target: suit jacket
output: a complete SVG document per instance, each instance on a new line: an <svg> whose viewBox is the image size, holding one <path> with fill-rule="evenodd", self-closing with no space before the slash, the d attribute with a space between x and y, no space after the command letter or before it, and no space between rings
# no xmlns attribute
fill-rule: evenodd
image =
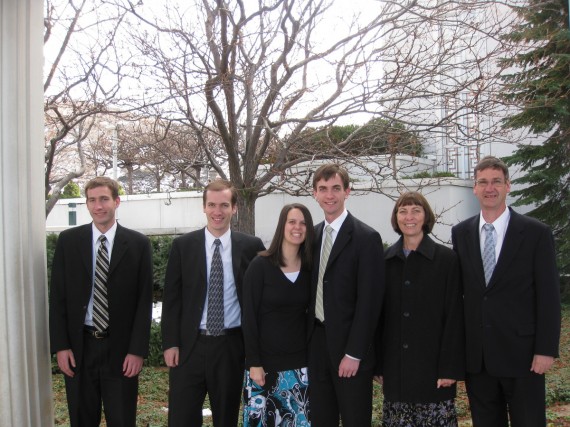
<svg viewBox="0 0 570 427"><path fill-rule="evenodd" d="M152 310L152 294L153 288L151 250L149 239L143 235L118 224L112 251L107 285L108 291L109 318L110 364L114 374L121 375L125 355L130 354L146 357L148 353ZM51 282L49 309L51 348L52 353L67 349L73 350L77 368L81 365L83 355L84 323L93 285L93 257L92 224L87 224L61 232L59 236L53 260Z"/></svg>
<svg viewBox="0 0 570 427"><path fill-rule="evenodd" d="M178 346L180 350L180 365L184 362L189 355L197 339L207 295L207 265L205 247L205 229L201 229L176 238L173 242L166 270L161 323L163 350ZM241 306L243 275L249 263L257 254L265 249L264 245L259 238L238 232L231 231L233 273L237 289L238 300Z"/></svg>
<svg viewBox="0 0 570 427"><path fill-rule="evenodd" d="M386 267L386 291L384 299L384 307L379 325L377 344L378 363L376 373L383 376L383 390L385 399L394 402L411 402L418 403L439 402L455 398L456 386L436 388L437 379L444 378L460 380L464 378L465 352L463 316L463 300L461 292L459 261L456 253L448 247L435 243L428 235L424 235L418 247L406 257L403 251L403 237L385 251Z"/></svg>
<svg viewBox="0 0 570 427"><path fill-rule="evenodd" d="M485 283L479 236L479 214L453 227L452 234L453 247L459 256L462 273L466 332L467 372L474 373L480 372L484 362L485 368L492 376L511 377L521 377L529 374L534 353L557 357L560 332L560 302L559 277L555 261L554 241L550 229L544 224L532 218L521 215L510 209L510 218L499 257L488 287Z"/></svg>
<svg viewBox="0 0 570 427"><path fill-rule="evenodd" d="M384 262L382 241L379 233L353 216L349 213L338 233L330 253L323 280L323 301L328 351L333 366L338 366L345 353L363 361L367 355L374 359L373 340L376 327L381 310L384 291ZM311 292L311 303L309 313L309 337L314 326L316 292L319 270L318 266L323 235L324 221L315 227L316 237L314 252L315 267L313 273Z"/></svg>

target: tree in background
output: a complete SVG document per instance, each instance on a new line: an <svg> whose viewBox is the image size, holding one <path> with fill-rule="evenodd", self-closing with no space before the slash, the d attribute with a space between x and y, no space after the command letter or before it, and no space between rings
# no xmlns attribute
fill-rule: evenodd
<svg viewBox="0 0 570 427"><path fill-rule="evenodd" d="M97 116L103 113L114 114L131 110L135 101L137 106L146 105L139 93L125 90L132 81L136 80L140 71L131 66L132 62L121 38L121 32L126 12L122 8L103 2L94 2L87 0L46 0L44 19L44 50L45 62L44 85L45 147L45 192L47 216L59 198L64 187L72 180L81 177L87 170L85 146L97 130Z"/></svg>
<svg viewBox="0 0 570 427"><path fill-rule="evenodd" d="M500 134L490 127L474 135L470 116L491 113L490 96L481 94L493 88L493 70L489 65L500 50L499 44L488 43L488 39L497 40L510 21L496 12L494 2L454 0L434 3L430 0L407 0L396 2L372 2L368 10L356 13L356 3L349 8L339 2L324 0L306 2L280 0L259 2L211 0L184 2L145 3L135 10L128 0L108 0L130 11L132 51L138 50L143 82L154 105L160 105L161 117L177 123L191 133L205 161L222 177L231 180L238 189L238 230L253 233L255 226L255 202L259 197L278 189L310 192L310 176L316 160L331 159L362 168L362 179L375 181L369 191L381 191L381 182L393 173L388 160L377 158L378 144L387 146L389 152L398 153L405 146L418 144L401 138L403 130L417 136L417 130L443 133L463 122L467 139L483 144ZM340 141L335 140L334 127L357 116L368 122L374 117L385 131L387 126L392 130L390 138L367 145L370 140L358 128ZM322 150L309 149L306 143L320 137ZM323 128L330 132L322 139Z"/></svg>
<svg viewBox="0 0 570 427"><path fill-rule="evenodd" d="M551 226L557 244L558 264L562 275L570 275L570 32L568 26L568 0L530 0L527 5L516 9L524 21L507 37L510 41L528 47L523 52L502 61L504 66L516 68L513 73L505 75L506 90L503 97L509 103L519 107L520 111L504 120L506 128L527 129L532 134L545 136L546 140L541 144L520 145L512 155L505 159L509 165L519 165L525 175L512 181L525 187L510 194L518 198L514 205L530 205L534 207L529 214Z"/></svg>
<svg viewBox="0 0 570 427"><path fill-rule="evenodd" d="M65 199L70 198L80 198L81 196L81 192L80 188L75 182L71 181L64 187L64 189L61 198Z"/></svg>

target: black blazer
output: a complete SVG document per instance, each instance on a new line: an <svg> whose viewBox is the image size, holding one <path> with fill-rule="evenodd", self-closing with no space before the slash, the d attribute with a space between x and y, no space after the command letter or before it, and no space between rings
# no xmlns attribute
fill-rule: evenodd
<svg viewBox="0 0 570 427"><path fill-rule="evenodd" d="M372 349L375 330L381 310L384 291L384 262L382 241L379 233L353 216L349 213L342 225L334 242L323 279L323 300L328 351L333 366L338 366L345 353L362 361L369 354L374 358ZM314 248L314 265L311 292L311 303L309 313L309 337L314 327L316 293L321 245L323 235L324 221L315 227L316 236Z"/></svg>
<svg viewBox="0 0 570 427"><path fill-rule="evenodd" d="M452 228L453 247L459 256L462 273L466 332L467 373L480 373L484 359L486 371L493 376L510 377L521 377L529 374L534 354L557 357L560 333L560 302L559 277L555 261L555 251L552 233L546 225L532 218L521 215L510 209L510 218L502 248L492 277L488 286L485 284L479 237L479 214L466 220Z"/></svg>
<svg viewBox="0 0 570 427"><path fill-rule="evenodd" d="M179 365L183 363L189 355L197 339L201 320L206 302L207 288L207 271L205 245L205 228L185 234L173 240L166 271L161 320L162 344L164 350L174 347L179 347L180 351ZM233 272L236 285L238 298L241 306L243 275L251 260L261 251L266 249L259 238L238 232L231 231Z"/></svg>
<svg viewBox="0 0 570 427"><path fill-rule="evenodd" d="M118 224L112 250L108 281L110 362L114 373L121 374L125 355L130 354L146 357L148 353L152 307L152 294L153 288L151 250L149 239L143 235ZM92 290L93 262L92 223L63 231L59 236L53 260L49 307L51 352L55 353L61 350L69 349L73 351L78 370L82 360L85 317Z"/></svg>
<svg viewBox="0 0 570 427"><path fill-rule="evenodd" d="M436 388L437 380L441 378L460 380L464 378L465 353L462 298L458 257L454 250L437 243L425 234L417 249L405 257L403 250L403 237L385 251L386 265L386 291L383 311L380 319L377 344L378 365L375 372L383 377L383 390L385 399L394 402L428 403L454 399L457 386Z"/></svg>

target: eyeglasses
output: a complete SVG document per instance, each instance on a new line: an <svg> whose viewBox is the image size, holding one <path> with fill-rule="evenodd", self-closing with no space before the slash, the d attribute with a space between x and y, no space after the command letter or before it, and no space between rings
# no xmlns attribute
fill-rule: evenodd
<svg viewBox="0 0 570 427"><path fill-rule="evenodd" d="M493 180L489 182L489 181L484 179L480 179L475 181L476 185L483 188L487 187L490 183L492 187L501 187L505 185L505 181L502 179L493 179Z"/></svg>

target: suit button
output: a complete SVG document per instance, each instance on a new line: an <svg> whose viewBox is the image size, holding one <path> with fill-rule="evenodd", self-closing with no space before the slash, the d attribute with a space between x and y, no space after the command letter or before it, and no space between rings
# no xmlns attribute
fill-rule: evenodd
<svg viewBox="0 0 570 427"><path fill-rule="evenodd" d="M403 316L407 318L410 317L410 313L409 312L405 312L404 311Z"/></svg>
<svg viewBox="0 0 570 427"><path fill-rule="evenodd" d="M408 347L409 347L407 343L404 343L402 347L404 348L402 349L408 349Z"/></svg>
<svg viewBox="0 0 570 427"><path fill-rule="evenodd" d="M407 279L404 283L405 286L410 286L411 284L412 283L408 280Z"/></svg>
<svg viewBox="0 0 570 427"><path fill-rule="evenodd" d="M487 301L488 299L488 297L486 296L482 298L484 299L482 300Z"/></svg>

